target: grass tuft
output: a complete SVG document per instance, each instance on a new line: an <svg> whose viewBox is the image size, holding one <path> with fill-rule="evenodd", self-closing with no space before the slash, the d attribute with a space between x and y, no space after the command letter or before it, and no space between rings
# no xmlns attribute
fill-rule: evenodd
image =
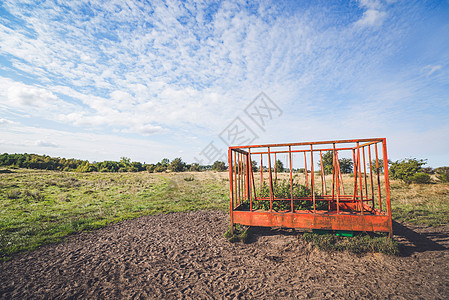
<svg viewBox="0 0 449 300"><path fill-rule="evenodd" d="M364 234L358 234L353 237L343 237L332 234L323 234L305 233L299 236L303 240L311 243L319 249L327 251L346 251L357 254L370 253L382 253L388 255L399 255L399 246L397 242L387 236L377 235L372 236Z"/></svg>
<svg viewBox="0 0 449 300"><path fill-rule="evenodd" d="M236 227L234 231L234 234L231 234L231 230L230 226L229 229L224 233L224 237L230 242L232 243L239 242L239 241L245 244L248 243L249 239L249 237L248 228L244 229L244 228L238 225L236 225Z"/></svg>

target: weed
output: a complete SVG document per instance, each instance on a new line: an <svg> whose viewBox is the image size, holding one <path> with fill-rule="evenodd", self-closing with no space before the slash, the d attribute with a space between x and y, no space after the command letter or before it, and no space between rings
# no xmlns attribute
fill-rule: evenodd
<svg viewBox="0 0 449 300"><path fill-rule="evenodd" d="M20 190L18 190L14 189L16 190L11 190L6 192L6 197L9 199L17 199L19 198L21 194Z"/></svg>
<svg viewBox="0 0 449 300"><path fill-rule="evenodd" d="M194 181L194 176L192 175L191 176L185 177L184 176L184 181Z"/></svg>
<svg viewBox="0 0 449 300"><path fill-rule="evenodd" d="M229 242L234 243L239 241L243 243L248 243L249 237L248 228L246 228L246 229L241 226L237 224L236 226L235 224L234 234L231 234L231 230L230 226L229 229L223 235Z"/></svg>
<svg viewBox="0 0 449 300"><path fill-rule="evenodd" d="M389 255L399 255L399 246L397 242L387 236L381 235L377 235L357 234L353 237L342 237L332 234L325 234L321 235L312 233L305 233L299 236L303 241L311 242L316 247L322 250L329 251L348 251L355 254L370 253L381 253Z"/></svg>

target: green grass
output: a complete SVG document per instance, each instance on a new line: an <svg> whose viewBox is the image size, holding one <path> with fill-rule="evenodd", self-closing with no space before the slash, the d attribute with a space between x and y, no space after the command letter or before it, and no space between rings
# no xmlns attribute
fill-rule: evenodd
<svg viewBox="0 0 449 300"><path fill-rule="evenodd" d="M228 192L227 185L223 178L218 179L211 176L194 176L202 178L193 180L185 180L185 173L170 174L130 173L79 173L44 171L17 170L13 173L0 173L0 260L8 259L13 253L34 249L42 245L61 241L66 236L80 231L97 229L112 223L145 215L206 209L217 209L226 210L228 206Z"/></svg>
<svg viewBox="0 0 449 300"><path fill-rule="evenodd" d="M391 196L392 216L395 221L403 222L420 225L437 226L449 225L449 185L444 183L424 184L412 184L408 185L399 181L392 181L390 185Z"/></svg>
<svg viewBox="0 0 449 300"><path fill-rule="evenodd" d="M353 237L343 237L332 234L323 234L305 233L299 236L305 241L310 242L319 249L327 251L348 251L356 254L369 253L383 253L389 255L399 255L399 246L397 242L385 235L375 235L357 234Z"/></svg>

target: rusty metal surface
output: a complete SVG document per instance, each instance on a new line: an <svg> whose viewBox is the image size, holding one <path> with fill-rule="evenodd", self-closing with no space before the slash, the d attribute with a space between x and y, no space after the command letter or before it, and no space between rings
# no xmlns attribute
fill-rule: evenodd
<svg viewBox="0 0 449 300"><path fill-rule="evenodd" d="M228 150L231 225L237 224L257 226L341 230L387 232L392 236L392 226L387 157L386 138L374 138L372 139L361 139L275 144L232 146ZM276 188L280 174L276 164L280 154L286 154L285 175L289 176L289 193L281 197L276 195ZM305 188L311 190L308 197L294 197L293 186L298 183L293 180L301 167L304 167ZM353 167L352 172L353 179L344 180L339 157L352 158ZM330 151L332 155L332 172L326 175L323 163L323 151ZM294 203L310 203L309 209L294 209ZM379 170L379 157L383 158L384 168L383 181ZM260 160L259 171L253 172L252 160ZM257 205L262 201L269 203L269 207L262 208ZM284 201L290 202L281 212L279 206ZM268 171L268 176L264 176L264 169ZM297 165L296 171L293 167L294 161ZM261 193L265 188L265 195ZM323 211L323 202L326 207ZM317 169L313 163L317 163ZM278 205L275 209L273 204ZM321 206L317 207L319 201Z"/></svg>

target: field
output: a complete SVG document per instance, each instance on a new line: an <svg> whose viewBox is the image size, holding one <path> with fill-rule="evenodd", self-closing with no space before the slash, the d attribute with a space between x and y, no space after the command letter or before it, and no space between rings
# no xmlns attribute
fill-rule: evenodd
<svg viewBox="0 0 449 300"><path fill-rule="evenodd" d="M5 259L11 254L21 251L34 249L41 245L60 241L66 236L80 231L98 229L108 224L145 215L196 210L217 210L228 211L228 172L218 172L150 173L145 172L131 173L86 173L43 171L19 169L0 173L0 258ZM439 226L449 224L449 185L441 184L406 185L398 181L391 181L391 190L393 220L421 225ZM347 175L343 180L349 185L352 179ZM280 174L279 179L287 178L288 174ZM299 174L299 181L304 180L303 174Z"/></svg>
<svg viewBox="0 0 449 300"><path fill-rule="evenodd" d="M395 239L400 245L401 253L399 257L373 253L357 255L346 252L321 251L313 247L303 236L288 230L250 229L249 244L232 244L222 237L228 226L228 172L154 173L74 173L15 169L0 172L0 235L1 272L0 298L106 297L181 298L253 297L274 298L282 297L307 298L413 297L442 298L448 293L449 245L449 185L438 183L422 185L406 185L398 181L391 181L391 192ZM332 237L326 236L320 242L334 243ZM348 176L343 180L349 182L353 179ZM352 242L364 239L355 237Z"/></svg>
<svg viewBox="0 0 449 300"><path fill-rule="evenodd" d="M225 210L228 206L228 191L225 173L157 173L151 174L146 172L132 173L78 173L26 170L13 170L12 173L0 173L0 257L3 258L18 251L34 249L40 245L60 241L63 237L76 232L101 228L108 224L145 215L206 209L211 210Z"/></svg>

